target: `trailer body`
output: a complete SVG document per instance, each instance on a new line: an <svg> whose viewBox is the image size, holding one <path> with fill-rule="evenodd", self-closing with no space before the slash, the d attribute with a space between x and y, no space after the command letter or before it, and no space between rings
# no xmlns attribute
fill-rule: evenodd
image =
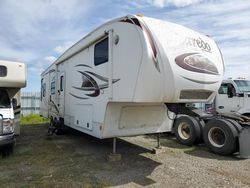
<svg viewBox="0 0 250 188"><path fill-rule="evenodd" d="M215 96L216 92L220 85L224 69L223 61L219 50L216 44L211 38L179 25L168 22L146 17L129 15L111 21L99 27L71 47L46 70L42 73L41 88L41 114L46 117L62 121L65 125L99 138L106 138L172 131L174 113L167 108L166 103L206 102Z"/></svg>
<svg viewBox="0 0 250 188"><path fill-rule="evenodd" d="M118 18L104 24L93 31L70 48L42 73L41 88L41 115L51 118L51 124L49 132L59 130L60 126L65 125L98 138L114 138L114 147L116 137L155 133L174 132L178 140L185 145L191 145L203 141L215 153L226 155L239 151L242 158L250 155L250 148L243 144L247 140L249 121L235 116L207 115L200 114L194 109L187 108L188 103L207 102L214 98L221 84L224 71L224 64L221 52L212 38L176 24L147 17L129 15L124 17Z"/></svg>

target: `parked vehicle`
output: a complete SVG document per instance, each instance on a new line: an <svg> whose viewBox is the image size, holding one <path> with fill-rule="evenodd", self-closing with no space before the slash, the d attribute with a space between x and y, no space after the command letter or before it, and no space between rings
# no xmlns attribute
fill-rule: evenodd
<svg viewBox="0 0 250 188"><path fill-rule="evenodd" d="M187 107L186 103L197 102L206 102L214 98L222 80L224 69L224 65L220 50L212 38L201 34L180 25L147 17L129 15L111 21L97 28L70 48L41 74L41 115L51 118L50 132L57 132L65 125L98 138L114 138L114 147L116 137L153 133L169 132L174 131L179 141L184 144L191 145L199 141L203 135L206 143L214 152L225 154L233 153L238 149L237 140L239 135L235 127L240 126L237 122L217 117L205 117ZM218 138L218 134L223 135Z"/></svg>
<svg viewBox="0 0 250 188"><path fill-rule="evenodd" d="M243 78L238 78L236 79L231 79L223 80L223 81L217 95L216 96L215 107L216 105L216 111L219 113L224 113L235 112L250 117L250 81Z"/></svg>
<svg viewBox="0 0 250 188"><path fill-rule="evenodd" d="M6 61L0 60L0 146L8 145L12 145L15 140L15 134L18 135L20 134L19 120L20 116L20 89L26 86L26 68L25 64L17 62Z"/></svg>

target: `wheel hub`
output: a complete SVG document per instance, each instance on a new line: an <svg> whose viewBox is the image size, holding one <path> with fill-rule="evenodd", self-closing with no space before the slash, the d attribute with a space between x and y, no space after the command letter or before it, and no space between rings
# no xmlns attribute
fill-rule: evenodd
<svg viewBox="0 0 250 188"><path fill-rule="evenodd" d="M210 129L208 133L208 138L210 142L214 147L219 147L217 148L223 147L226 141L226 137L225 132L220 128L218 127L214 127Z"/></svg>
<svg viewBox="0 0 250 188"><path fill-rule="evenodd" d="M184 140L186 140L190 138L191 134L190 128L188 124L183 122L183 123L180 124L178 128L178 133L180 137Z"/></svg>

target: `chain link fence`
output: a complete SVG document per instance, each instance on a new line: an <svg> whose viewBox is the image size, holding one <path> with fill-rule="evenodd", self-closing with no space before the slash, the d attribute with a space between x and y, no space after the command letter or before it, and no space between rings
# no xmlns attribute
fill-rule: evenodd
<svg viewBox="0 0 250 188"><path fill-rule="evenodd" d="M22 92L21 95L21 115L25 116L31 114L39 114L40 108L40 92Z"/></svg>

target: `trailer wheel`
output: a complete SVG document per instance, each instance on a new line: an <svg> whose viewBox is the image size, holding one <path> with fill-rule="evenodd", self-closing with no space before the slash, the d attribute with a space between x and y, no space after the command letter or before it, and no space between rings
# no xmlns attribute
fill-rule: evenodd
<svg viewBox="0 0 250 188"><path fill-rule="evenodd" d="M199 123L195 118L188 116L182 116L177 118L174 124L174 132L176 136L177 139L181 144L190 146L194 144L200 140L201 135L201 131Z"/></svg>
<svg viewBox="0 0 250 188"><path fill-rule="evenodd" d="M204 120L198 120L200 128L200 137L196 142L196 144L199 144L204 142L203 139L203 130L205 126L205 124Z"/></svg>
<svg viewBox="0 0 250 188"><path fill-rule="evenodd" d="M54 120L52 116L50 117L49 126L53 126L54 122Z"/></svg>
<svg viewBox="0 0 250 188"><path fill-rule="evenodd" d="M62 121L56 119L55 122L55 128L56 126L55 133L57 135L62 135L64 132L64 125Z"/></svg>
<svg viewBox="0 0 250 188"><path fill-rule="evenodd" d="M57 121L56 116L54 119L51 115L50 120L50 121L48 129L48 133L49 135L53 135L55 133L56 127L56 123Z"/></svg>
<svg viewBox="0 0 250 188"><path fill-rule="evenodd" d="M205 125L203 134L203 138L205 143L212 152L223 155L228 155L234 153L237 149L238 142L237 136L238 138L238 133L236 129L232 124L232 123L224 119L215 119L210 121Z"/></svg>

